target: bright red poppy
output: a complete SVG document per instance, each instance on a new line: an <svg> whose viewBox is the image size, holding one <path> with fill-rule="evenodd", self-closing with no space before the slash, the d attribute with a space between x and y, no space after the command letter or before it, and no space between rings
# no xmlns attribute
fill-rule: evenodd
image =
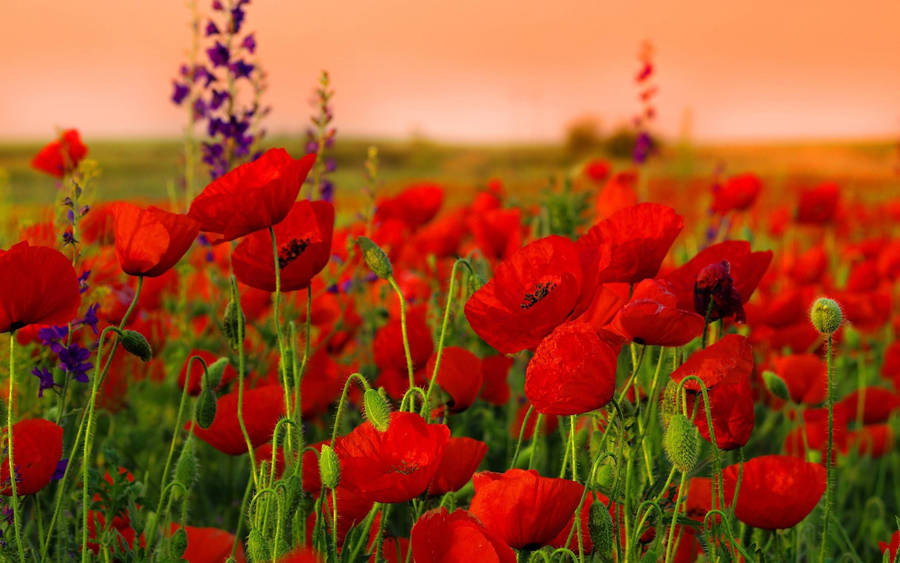
<svg viewBox="0 0 900 563"><path fill-rule="evenodd" d="M840 197L840 192L838 184L827 182L803 191L800 196L796 211L796 222L803 224L823 224L833 220L836 214Z"/></svg>
<svg viewBox="0 0 900 563"><path fill-rule="evenodd" d="M598 184L604 182L612 171L612 165L606 160L598 158L594 158L585 163L583 170L584 175L590 180Z"/></svg>
<svg viewBox="0 0 900 563"><path fill-rule="evenodd" d="M625 171L614 174L610 177L604 186L598 193L596 199L596 214L598 219L604 219L621 210L636 205L638 201L635 189L638 179L638 174L634 171Z"/></svg>
<svg viewBox="0 0 900 563"><path fill-rule="evenodd" d="M464 348L454 346L443 349L439 371L437 375L436 382L450 397L446 405L451 412L461 412L469 408L478 396L482 386L482 375L481 360L471 352ZM433 373L437 357L435 353L428 362L425 369L426 376L430 378Z"/></svg>
<svg viewBox="0 0 900 563"><path fill-rule="evenodd" d="M61 178L76 169L79 162L87 155L88 149L82 142L78 129L69 129L62 132L59 138L44 146L34 157L31 162L32 167L55 177Z"/></svg>
<svg viewBox="0 0 900 563"><path fill-rule="evenodd" d="M314 277L326 266L330 258L334 219L334 208L330 202L303 200L295 203L285 218L274 227L278 251L278 260L282 291L292 291L306 288ZM270 292L275 290L275 268L271 237L269 231L257 231L242 239L232 254L232 264L236 278L246 285Z"/></svg>
<svg viewBox="0 0 900 563"><path fill-rule="evenodd" d="M883 387L867 386L864 390L856 389L847 395L838 403L837 407L846 410L850 419L855 421L861 416L863 424L868 425L886 422L890 419L891 415L900 408L900 395Z"/></svg>
<svg viewBox="0 0 900 563"><path fill-rule="evenodd" d="M695 376L701 379L707 387L713 425L717 444L720 449L729 450L743 446L749 439L755 424L754 402L750 382L754 367L752 349L748 340L740 335L729 334L714 344L691 355L670 377L675 382L680 382L688 376ZM688 391L688 413L692 412L696 401L700 402L694 422L704 439L710 442L710 433L699 383L693 379L684 383L684 389Z"/></svg>
<svg viewBox="0 0 900 563"><path fill-rule="evenodd" d="M312 549L305 547L299 547L278 558L277 563L324 563L325 559Z"/></svg>
<svg viewBox="0 0 900 563"><path fill-rule="evenodd" d="M900 531L897 531L892 535L889 543L879 541L879 547L883 555L886 551L889 555L888 560L893 562L900 552Z"/></svg>
<svg viewBox="0 0 900 563"><path fill-rule="evenodd" d="M534 548L549 544L572 517L581 498L583 487L575 482L563 479L543 477L533 470L510 469L504 473L482 472L473 476L475 493L470 505L470 512L484 524L485 528L515 549Z"/></svg>
<svg viewBox="0 0 900 563"><path fill-rule="evenodd" d="M571 415L582 414L602 407L612 399L615 389L618 346L599 336L595 329L586 323L574 322L561 325L540 343L527 367L525 386L525 395L539 413L554 415Z"/></svg>
<svg viewBox="0 0 900 563"><path fill-rule="evenodd" d="M729 178L713 192L713 202L711 207L712 211L723 215L731 211L743 211L753 205L762 187L762 183L758 176L752 173L744 173Z"/></svg>
<svg viewBox="0 0 900 563"><path fill-rule="evenodd" d="M512 358L500 355L493 355L481 359L481 367L483 384L480 394L481 399L493 405L502 406L506 404L510 397L510 389L508 381L508 377L509 371L514 362Z"/></svg>
<svg viewBox="0 0 900 563"><path fill-rule="evenodd" d="M882 457L893 450L894 442L894 435L891 426L887 424L867 424L862 427L849 433L847 443L854 446L860 455L867 455L873 458L878 458Z"/></svg>
<svg viewBox="0 0 900 563"><path fill-rule="evenodd" d="M17 474L16 491L17 495L27 495L36 493L49 483L55 472L62 455L63 428L52 422L42 419L25 419L13 424L12 431L13 459ZM10 496L11 492L8 456L4 455L0 469L0 495ZM7 439L3 439L4 452L7 447Z"/></svg>
<svg viewBox="0 0 900 563"><path fill-rule="evenodd" d="M172 213L152 206L144 209L127 202L116 202L112 208L116 254L122 269L126 274L137 276L156 277L165 273L175 265L189 249L199 232L199 223L187 215Z"/></svg>
<svg viewBox="0 0 900 563"><path fill-rule="evenodd" d="M635 283L647 278L655 277L667 253L683 227L683 219L670 207L653 203L641 203L618 211L596 224L583 236L578 240L579 247L593 248L596 253L601 249L610 249L611 259L600 264L600 282L611 282Z"/></svg>
<svg viewBox="0 0 900 563"><path fill-rule="evenodd" d="M276 424L285 413L284 392L280 385L268 385L257 388L244 390L242 414L250 441L254 448L271 440ZM238 391L235 390L219 398L215 417L211 426L205 429L193 424L193 432L200 439L227 455L239 455L247 452L247 445L240 427L237 415Z"/></svg>
<svg viewBox="0 0 900 563"><path fill-rule="evenodd" d="M511 208L496 208L472 213L468 218L467 224L474 238L476 246L488 260L506 260L517 250L521 247L525 234L522 224L522 214L519 208L513 207Z"/></svg>
<svg viewBox="0 0 900 563"><path fill-rule="evenodd" d="M267 151L257 159L238 167L210 183L192 202L188 214L199 222L201 231L221 235L211 242L229 241L280 223L290 211L305 180L315 160L315 154L309 154L298 160L293 160L284 148L275 148Z"/></svg>
<svg viewBox="0 0 900 563"><path fill-rule="evenodd" d="M632 297L619 312L610 327L628 339L640 344L664 346L682 346L701 335L704 325L704 317L691 310L679 309L675 295L668 288L668 283L664 280L647 279L640 282L635 286Z"/></svg>
<svg viewBox="0 0 900 563"><path fill-rule="evenodd" d="M26 242L20 242L6 251L0 250L0 333L13 332L25 326L34 324L65 325L76 316L80 302L79 283L70 259L52 248L31 246Z"/></svg>
<svg viewBox="0 0 900 563"><path fill-rule="evenodd" d="M422 182L408 187L395 196L378 199L376 203L376 209L375 220L381 222L389 220L399 220L410 229L414 229L427 223L436 216L443 203L444 195L444 189L439 184L428 182Z"/></svg>
<svg viewBox="0 0 900 563"><path fill-rule="evenodd" d="M449 438L449 428L442 424L429 424L417 413L395 412L390 415L390 423L387 431L379 432L369 421L365 422L335 443L335 450L341 463L341 486L356 492L362 498L376 502L406 502L425 492L439 468L442 456Z"/></svg>
<svg viewBox="0 0 900 563"><path fill-rule="evenodd" d="M549 236L531 243L520 249L507 260L497 266L494 277L471 297L465 305L465 315L471 327L483 340L502 353L513 353L536 346L543 338L562 323L583 313L592 300L596 286L598 256L596 250L589 246L582 247L561 236Z"/></svg>
<svg viewBox="0 0 900 563"><path fill-rule="evenodd" d="M376 331L373 343L374 362L382 370L393 369L402 373L407 374L407 366L403 342L401 318L398 314L385 325ZM424 367L433 353L434 344L430 329L427 323L425 305L407 308L407 339L413 364L414 371Z"/></svg>
<svg viewBox="0 0 900 563"><path fill-rule="evenodd" d="M439 495L460 489L470 480L488 451L488 446L483 442L466 437L451 437L446 446L438 469L428 489L429 495Z"/></svg>
<svg viewBox="0 0 900 563"><path fill-rule="evenodd" d="M516 556L512 549L501 539L487 529L468 511L459 509L450 514L444 507L425 512L413 526L411 533L412 558L418 563L454 563L466 561L477 561L487 563L516 563Z"/></svg>
<svg viewBox="0 0 900 563"><path fill-rule="evenodd" d="M221 563L229 558L235 541L235 536L221 529L210 527L197 527L184 525L187 536L187 547L181 558L189 563ZM236 563L243 563L246 559L242 545L238 542L235 558ZM182 526L181 524L171 523L169 533L172 534Z"/></svg>
<svg viewBox="0 0 900 563"><path fill-rule="evenodd" d="M821 357L813 354L795 354L774 359L774 370L786 384L793 402L811 405L816 405L824 402L826 395L826 366Z"/></svg>

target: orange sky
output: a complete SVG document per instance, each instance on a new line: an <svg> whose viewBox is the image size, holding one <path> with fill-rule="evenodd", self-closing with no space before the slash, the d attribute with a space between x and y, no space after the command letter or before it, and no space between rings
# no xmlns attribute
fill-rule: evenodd
<svg viewBox="0 0 900 563"><path fill-rule="evenodd" d="M667 134L678 135L687 108L693 112L692 135L700 140L734 140L900 136L900 0L743 1L639 0L632 1L518 0L342 0L313 2L253 0L246 27L256 31L261 58L269 73L270 131L300 132L311 110L309 103L320 69L330 70L337 93L334 102L337 126L343 134L405 136L414 130L434 138L467 141L547 140L559 137L566 121L590 112L601 117L607 128L627 119L638 108L633 83L640 40L651 39L657 47L659 128ZM79 126L85 138L121 136L178 136L184 115L170 104L171 81L189 45L188 10L181 0L1 0L3 20L0 104L0 138L49 138L57 127Z"/></svg>

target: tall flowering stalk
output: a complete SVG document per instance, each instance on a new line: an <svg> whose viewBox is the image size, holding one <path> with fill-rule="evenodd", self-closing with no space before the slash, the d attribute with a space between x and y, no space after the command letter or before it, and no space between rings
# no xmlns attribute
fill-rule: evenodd
<svg viewBox="0 0 900 563"><path fill-rule="evenodd" d="M330 103L334 93L330 86L330 78L328 72L323 70L315 93L316 97L314 102L317 108L317 114L310 118L311 125L306 132L306 153L316 153L316 162L307 181L311 190L315 190L319 198L326 201L333 201L334 183L326 176L337 168L334 157L325 157L326 151L333 148L336 135L336 129L330 125L333 120L333 112Z"/></svg>
<svg viewBox="0 0 900 563"><path fill-rule="evenodd" d="M641 67L635 78L640 106L640 111L632 119L637 132L636 140L632 155L634 161L639 164L644 163L650 155L656 151L656 143L649 131L649 127L656 119L656 109L653 101L658 91L658 87L654 82L655 67L653 59L654 55L654 46L648 41L644 41L641 46L639 56Z"/></svg>

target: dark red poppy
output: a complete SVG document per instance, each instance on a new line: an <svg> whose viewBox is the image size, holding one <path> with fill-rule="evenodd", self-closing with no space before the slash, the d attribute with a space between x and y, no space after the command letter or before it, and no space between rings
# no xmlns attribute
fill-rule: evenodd
<svg viewBox="0 0 900 563"><path fill-rule="evenodd" d="M581 248L568 239L558 236L549 236L531 243L520 249L507 260L497 266L494 277L471 297L465 305L465 314L473 330L486 342L502 353L513 353L536 346L544 337L565 321L581 314L590 303L596 289L597 251L590 247Z"/></svg>
<svg viewBox="0 0 900 563"><path fill-rule="evenodd" d="M510 397L510 388L507 380L510 369L514 362L512 358L500 355L492 355L481 360L481 369L483 382L480 395L481 399L493 405L502 406L506 404Z"/></svg>
<svg viewBox="0 0 900 563"><path fill-rule="evenodd" d="M88 149L81 139L77 129L69 129L62 132L59 138L44 146L34 157L31 162L32 168L44 172L60 179L77 168L78 163L87 155Z"/></svg>
<svg viewBox="0 0 900 563"><path fill-rule="evenodd" d="M527 367L525 386L525 395L539 413L555 415L571 415L582 414L602 407L612 399L615 388L618 347L607 339L601 338L591 326L585 323L574 322L561 325L540 343Z"/></svg>
<svg viewBox="0 0 900 563"><path fill-rule="evenodd" d="M309 154L299 160L293 160L284 148L275 148L267 151L256 160L242 165L213 181L193 200L188 214L199 222L201 231L221 235L211 242L229 241L280 223L290 211L305 180L315 160L315 154Z"/></svg>
<svg viewBox="0 0 900 563"><path fill-rule="evenodd" d="M744 173L729 178L713 192L713 202L711 207L712 211L723 215L730 211L743 211L753 205L762 187L762 183L758 176L752 173Z"/></svg>
<svg viewBox="0 0 900 563"><path fill-rule="evenodd" d="M716 440L719 449L730 450L743 446L749 439L755 424L754 404L750 382L754 367L752 349L748 340L740 335L729 334L708 348L695 352L670 376L675 383L691 375L701 378L707 388ZM693 412L695 402L700 401L694 423L705 440L710 441L710 433L706 416L706 410L697 380L689 380L683 386L688 392L688 413Z"/></svg>
<svg viewBox="0 0 900 563"><path fill-rule="evenodd" d="M482 472L473 476L475 493L470 506L471 513L482 522L486 529L515 549L534 548L549 544L572 517L581 498L583 487L577 483L563 479L543 477L533 470L510 469L504 473Z"/></svg>
<svg viewBox="0 0 900 563"><path fill-rule="evenodd" d="M187 534L187 547L181 558L189 563L221 563L229 558L235 541L235 536L221 529L210 527L197 527L171 523L169 533L170 535L183 526ZM238 542L235 558L236 563L243 563L246 559L241 543Z"/></svg>
<svg viewBox="0 0 900 563"><path fill-rule="evenodd" d="M578 240L578 246L597 249L608 248L611 254L611 260L600 264L600 282L611 282L635 283L647 278L655 277L665 256L683 227L683 220L671 207L653 203L641 203L618 211L596 224L583 236Z"/></svg>
<svg viewBox="0 0 900 563"><path fill-rule="evenodd" d="M0 250L0 333L15 331L25 326L34 324L65 325L76 316L80 302L79 283L70 259L58 251L47 247L29 246L28 242L20 242L6 251Z"/></svg>
<svg viewBox="0 0 900 563"><path fill-rule="evenodd" d="M605 181L612 170L611 164L606 160L598 158L595 158L588 161L583 168L583 172L586 177L593 182L599 184Z"/></svg>
<svg viewBox="0 0 900 563"><path fill-rule="evenodd" d="M664 280L648 280L640 281L635 287L632 297L620 311L613 322L611 328L628 339L640 344L666 346L682 346L701 335L704 325L704 317L691 310L678 309L676 296L668 290L668 283Z"/></svg>
<svg viewBox="0 0 900 563"><path fill-rule="evenodd" d="M164 274L175 265L188 250L199 232L199 223L189 216L169 212L152 206L144 209L127 202L116 202L113 209L116 254L122 269L128 275L154 277Z"/></svg>
<svg viewBox="0 0 900 563"><path fill-rule="evenodd" d="M438 469L428 489L429 495L440 495L445 493L459 490L469 481L488 451L488 446L483 442L466 437L451 437L446 446Z"/></svg>
<svg viewBox="0 0 900 563"><path fill-rule="evenodd" d="M242 415L253 448L271 440L275 426L285 412L284 391L280 385L268 385L257 388L244 390ZM200 439L227 455L239 455L247 452L247 445L240 427L237 414L238 391L235 390L219 398L215 417L211 426L205 429L193 425L193 432Z"/></svg>
<svg viewBox="0 0 900 563"><path fill-rule="evenodd" d="M774 370L787 385L792 401L809 405L821 404L826 399L826 367L821 357L811 354L797 354L774 359Z"/></svg>
<svg viewBox="0 0 900 563"><path fill-rule="evenodd" d="M801 194L796 211L796 222L803 224L823 224L832 220L836 214L840 196L838 184L827 182L813 188L804 190Z"/></svg>
<svg viewBox="0 0 900 563"><path fill-rule="evenodd" d="M445 347L442 354L440 368L436 380L437 384L450 396L447 406L452 413L460 412L465 410L473 404L478 395L482 385L482 375L481 360L471 352L464 348L458 347ZM426 376L430 378L433 373L437 357L435 354L428 362L425 369Z"/></svg>
<svg viewBox="0 0 900 563"><path fill-rule="evenodd" d="M688 262L663 277L671 283L671 291L677 296L679 308L690 310L695 309L695 288L700 272L711 265L718 264L724 261L728 263L728 274L732 281L732 287L736 291L741 303L746 303L764 275L772 259L772 251L751 252L749 241L725 241L704 249ZM697 313L705 314L706 310Z"/></svg>
<svg viewBox="0 0 900 563"><path fill-rule="evenodd" d="M180 369L178 381L179 387L184 388L189 365L192 368L190 372L188 393L193 396L199 395L202 388L202 379L204 372L202 365L199 361L195 360L191 361L190 358L194 356L199 356L208 366L217 361L219 356L206 350L198 349L192 349L186 358L184 363ZM237 373L234 367L229 363L227 363L220 382L216 389L221 389L237 377Z"/></svg>
<svg viewBox="0 0 900 563"><path fill-rule="evenodd" d="M893 431L890 425L886 424L867 424L859 429L849 433L847 443L854 446L860 455L865 455L875 458L879 458L891 452L894 444Z"/></svg>
<svg viewBox="0 0 900 563"><path fill-rule="evenodd" d="M837 405L847 411L849 419L854 421L861 417L863 424L867 425L887 422L890 418L892 413L900 409L900 395L882 387L868 386L863 390L856 389L843 398Z"/></svg>
<svg viewBox="0 0 900 563"><path fill-rule="evenodd" d="M826 471L822 465L808 462L793 457L778 455L766 455L745 461L735 512L737 519L750 526L769 530L790 528L799 523L815 508L825 491L826 483ZM739 471L739 465L732 465L724 469L726 499L732 498Z"/></svg>
<svg viewBox="0 0 900 563"><path fill-rule="evenodd" d="M412 558L418 563L455 563L465 561L476 561L488 563L516 563L516 556L512 549L501 539L487 529L468 511L459 509L450 514L444 507L425 512L413 526L411 533Z"/></svg>
<svg viewBox="0 0 900 563"><path fill-rule="evenodd" d="M12 431L13 459L17 475L16 490L17 495L27 495L36 493L49 483L55 472L62 455L62 447L63 429L53 422L42 419L25 419L13 424ZM0 469L0 495L11 496L11 491L8 455L4 455ZM3 451L8 447L7 439L3 439Z"/></svg>
<svg viewBox="0 0 900 563"><path fill-rule="evenodd" d="M886 551L888 554L888 560L893 562L900 551L900 531L897 531L892 535L889 543L879 541L879 547L883 555Z"/></svg>
<svg viewBox="0 0 900 563"><path fill-rule="evenodd" d="M374 502L406 502L425 492L438 469L449 437L449 428L442 424L429 424L420 416L413 413L395 412L390 415L390 424L385 432L378 432L369 421L365 422L335 443L335 450L341 463L341 486L352 490L362 497Z"/></svg>
<svg viewBox="0 0 900 563"><path fill-rule="evenodd" d="M278 259L282 291L292 291L306 288L314 276L326 266L330 258L334 219L334 208L330 202L303 200L295 203L283 220L274 226L278 250ZM232 254L232 266L239 281L253 287L267 291L275 291L275 268L271 237L269 231L257 231L242 239Z"/></svg>
<svg viewBox="0 0 900 563"><path fill-rule="evenodd" d="M402 335L402 328L400 316L398 314L376 332L373 343L374 360L376 365L382 370L393 369L407 374L407 366ZM434 344L430 329L426 320L426 310L425 305L407 308L407 337L414 370L424 367L434 351Z"/></svg>
<svg viewBox="0 0 900 563"><path fill-rule="evenodd" d="M806 459L810 451L818 451L823 462L827 453L828 427L828 411L824 408L817 409L804 409L802 424L793 430L786 436L784 446L785 451L788 455L802 459ZM848 431L848 414L845 408L837 405L833 412L833 442L832 461L837 458L837 451L847 451Z"/></svg>
<svg viewBox="0 0 900 563"><path fill-rule="evenodd" d="M444 196L444 189L439 184L428 182L422 182L410 186L406 188L396 196L379 199L376 203L376 209L375 220L381 222L393 219L398 220L411 229L418 227L427 223L436 216L442 205Z"/></svg>

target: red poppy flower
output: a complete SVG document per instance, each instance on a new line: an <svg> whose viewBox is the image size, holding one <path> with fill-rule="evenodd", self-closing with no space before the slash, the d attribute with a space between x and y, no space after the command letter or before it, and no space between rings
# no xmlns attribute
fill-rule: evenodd
<svg viewBox="0 0 900 563"><path fill-rule="evenodd" d="M598 219L604 219L623 209L637 205L638 201L635 189L638 179L638 174L634 171L625 171L613 174L599 192L596 198L596 215Z"/></svg>
<svg viewBox="0 0 900 563"><path fill-rule="evenodd" d="M581 314L590 303L596 288L597 255L595 249L589 247L581 248L568 239L558 236L549 236L531 243L520 249L507 260L497 266L494 277L471 297L465 305L465 315L472 328L483 340L502 353L513 353L536 346L544 337L565 321Z"/></svg>
<svg viewBox="0 0 900 563"><path fill-rule="evenodd" d="M894 442L892 429L890 425L886 424L866 424L861 428L852 432L848 436L848 444L855 445L860 455L867 455L873 458L879 458L892 451Z"/></svg>
<svg viewBox="0 0 900 563"><path fill-rule="evenodd" d="M292 291L306 288L314 276L326 266L330 257L334 219L334 208L330 202L303 200L295 203L285 218L274 227L278 249L278 259L282 291ZM275 270L271 236L268 231L258 231L244 238L235 249L232 255L232 264L236 278L249 286L268 291L275 291Z"/></svg>
<svg viewBox="0 0 900 563"><path fill-rule="evenodd" d="M335 443L335 450L341 463L341 485L355 491L363 498L376 502L407 502L425 491L437 471L449 437L449 428L442 424L427 424L423 418L413 413L395 412L391 414L389 428L384 432L378 432L368 420Z"/></svg>
<svg viewBox="0 0 900 563"><path fill-rule="evenodd" d="M326 414L330 405L338 399L341 393L345 379L341 375L341 368L323 347L314 352L310 358L301 382L301 393L302 417L307 420L311 420L317 416Z"/></svg>
<svg viewBox="0 0 900 563"><path fill-rule="evenodd" d="M190 247L199 232L199 223L189 216L169 212L151 206L145 210L126 202L116 202L113 209L116 254L123 271L129 275L155 277L164 274L177 263Z"/></svg>
<svg viewBox="0 0 900 563"><path fill-rule="evenodd" d="M541 547L552 541L573 515L581 497L583 486L569 480L543 477L533 470L510 469L504 473L482 472L473 476L475 493L470 506L471 513L482 522L486 529L497 536L510 546L517 549Z"/></svg>
<svg viewBox="0 0 900 563"><path fill-rule="evenodd" d="M315 160L315 154L309 154L299 160L292 159L284 148L269 149L256 160L242 165L213 181L193 200L188 214L199 222L201 231L220 235L214 242L229 241L280 223L290 211L305 180Z"/></svg>
<svg viewBox="0 0 900 563"><path fill-rule="evenodd" d="M762 187L762 183L758 176L752 173L744 173L730 178L713 193L713 202L711 208L714 213L724 214L732 210L743 211L753 205Z"/></svg>
<svg viewBox="0 0 900 563"><path fill-rule="evenodd" d="M276 424L285 413L284 392L280 385L268 385L254 389L244 389L242 414L250 441L254 448L271 440ZM200 439L227 455L239 455L247 452L247 445L240 427L237 416L238 391L235 390L219 398L215 417L211 426L207 430L193 424L193 432Z"/></svg>
<svg viewBox="0 0 900 563"><path fill-rule="evenodd" d="M811 354L801 354L781 357L774 360L774 370L787 385L792 401L809 405L815 405L824 402L826 395L826 367L821 357Z"/></svg>
<svg viewBox="0 0 900 563"><path fill-rule="evenodd" d="M413 526L411 533L412 558L418 563L454 563L464 561L476 561L488 563L516 563L516 556L512 549L487 529L470 513L462 509L449 513L444 507L425 512Z"/></svg>
<svg viewBox="0 0 900 563"><path fill-rule="evenodd" d="M600 282L616 282L635 283L647 278L655 277L665 256L683 227L682 217L669 207L653 203L642 203L618 211L596 224L583 236L578 240L579 247L598 248L608 248L612 254L609 262L600 264Z"/></svg>
<svg viewBox="0 0 900 563"><path fill-rule="evenodd" d="M440 258L454 257L458 255L459 244L466 233L465 209L459 208L446 214L417 230L411 243L405 248L415 254L415 258L422 259L430 255Z"/></svg>
<svg viewBox="0 0 900 563"><path fill-rule="evenodd" d="M701 334L704 326L704 318L691 310L678 309L676 296L668 290L668 283L664 280L648 280L640 281L635 287L631 299L619 312L612 324L612 328L630 340L640 344L666 346L683 346Z"/></svg>
<svg viewBox="0 0 900 563"><path fill-rule="evenodd" d="M411 229L418 227L427 223L436 216L442 205L444 196L444 190L439 184L428 182L422 182L408 187L396 196L380 199L376 204L375 220L381 222L393 219L398 220Z"/></svg>
<svg viewBox="0 0 900 563"><path fill-rule="evenodd" d="M69 129L62 132L59 138L44 146L32 159L31 166L36 169L58 178L61 178L77 168L78 163L87 155L88 149L82 142L78 129Z"/></svg>
<svg viewBox="0 0 900 563"><path fill-rule="evenodd" d="M823 466L787 456L777 455L767 455L751 459L744 463L743 472L735 513L736 518L747 525L770 530L790 528L801 522L815 507L826 490L826 472ZM725 498L732 498L739 471L738 464L724 468Z"/></svg>
<svg viewBox="0 0 900 563"><path fill-rule="evenodd" d="M477 246L488 260L506 260L517 250L521 247L525 234L521 222L521 209L513 207L504 209L498 208L475 213L469 216L467 223Z"/></svg>
<svg viewBox="0 0 900 563"><path fill-rule="evenodd" d="M838 404L839 408L846 410L850 419L855 421L861 415L863 424L867 425L887 422L892 413L900 409L900 395L882 387L867 386L863 391L856 389L843 398ZM862 407L860 410L860 399L862 399Z"/></svg>
<svg viewBox="0 0 900 563"><path fill-rule="evenodd" d="M822 460L826 458L828 433L828 412L824 407L817 409L807 409L803 411L803 421L801 425L793 430L786 436L784 445L786 454L797 458L806 459L809 451L818 451L821 455ZM848 431L848 414L844 407L837 405L833 412L833 444L832 461L836 459L838 451L847 451Z"/></svg>
<svg viewBox="0 0 900 563"><path fill-rule="evenodd" d="M678 307L689 310L695 309L695 288L700 272L711 265L725 262L729 263L728 274L733 281L732 286L736 291L741 303L746 303L764 275L772 259L773 251L750 252L750 242L742 241L725 241L704 249L684 265L664 276L671 284L671 289L678 299ZM705 314L706 310L697 313Z"/></svg>
<svg viewBox="0 0 900 563"><path fill-rule="evenodd" d="M278 558L277 563L324 563L325 558L321 556L315 551L313 549L301 546Z"/></svg>
<svg viewBox="0 0 900 563"><path fill-rule="evenodd" d="M450 396L447 406L451 412L462 412L473 404L481 389L482 381L481 360L471 352L462 347L445 347L442 354L440 368L436 380L437 384ZM430 378L434 371L437 356L433 355L426 366L425 373Z"/></svg>
<svg viewBox="0 0 900 563"><path fill-rule="evenodd" d="M744 336L730 334L708 348L695 352L671 376L673 381L678 382L690 375L696 376L702 380L707 388L717 445L720 449L729 450L743 446L749 439L755 423L754 404L750 382L754 367L752 349L748 340ZM683 386L688 392L688 413L692 412L696 401L700 401L694 423L705 440L711 440L705 409L698 382L689 379Z"/></svg>
<svg viewBox="0 0 900 563"><path fill-rule="evenodd" d="M62 445L63 429L51 421L40 419L25 419L13 424L12 431L13 459L17 478L16 489L17 495L27 495L36 493L49 483L55 472L62 455ZM10 496L11 492L8 456L4 454L0 468L0 495ZM7 439L3 439L3 450L7 448Z"/></svg>
<svg viewBox="0 0 900 563"><path fill-rule="evenodd" d="M589 160L584 166L583 171L584 175L593 182L599 184L606 180L612 169L611 165L608 161L598 158Z"/></svg>
<svg viewBox="0 0 900 563"><path fill-rule="evenodd" d="M805 190L801 193L796 212L796 222L803 224L823 224L832 220L836 213L840 195L839 187L833 183L823 183L816 187Z"/></svg>
<svg viewBox="0 0 900 563"><path fill-rule="evenodd" d="M376 332L373 342L374 362L381 370L392 369L407 374L407 366L402 336L401 320L398 314ZM414 370L424 367L434 351L434 344L430 329L426 320L426 306L418 306L407 308L407 337Z"/></svg>
<svg viewBox="0 0 900 563"><path fill-rule="evenodd" d="M585 413L602 407L612 399L615 389L618 348L608 340L601 338L591 326L585 323L575 322L562 325L541 342L527 367L524 393L537 412L554 415L573 415Z"/></svg>
<svg viewBox="0 0 900 563"><path fill-rule="evenodd" d="M187 547L181 558L189 563L220 563L230 557L235 540L235 536L221 529L210 527L197 527L171 523L169 531L170 535L183 526L187 534ZM238 542L235 558L236 562L243 563L246 559L241 543Z"/></svg>
<svg viewBox="0 0 900 563"><path fill-rule="evenodd" d="M488 446L483 442L466 437L451 437L446 446L438 469L428 489L428 493L435 496L460 489L469 481L487 453Z"/></svg>
<svg viewBox="0 0 900 563"><path fill-rule="evenodd" d="M525 416L532 405L525 403L520 406L516 413L516 417L510 427L510 436L516 440L522 431L523 439L528 440L533 437L537 418L539 413L533 412L525 423ZM551 434L557 430L559 422L558 416L542 416L541 426L539 432L541 435L546 436ZM522 426L524 421L525 425L524 432Z"/></svg>
<svg viewBox="0 0 900 563"><path fill-rule="evenodd" d="M47 247L29 246L28 242L20 242L6 251L0 250L0 333L14 331L25 326L34 324L65 325L76 316L80 302L79 283L70 259L58 251Z"/></svg>
<svg viewBox="0 0 900 563"><path fill-rule="evenodd" d="M897 531L892 535L889 543L879 541L879 547L883 555L886 551L889 554L888 561L894 561L900 551L900 531Z"/></svg>
<svg viewBox="0 0 900 563"><path fill-rule="evenodd" d="M199 356L208 366L219 359L219 356L206 350L196 349L192 349L186 357L185 361L180 370L178 381L179 387L184 388L185 380L189 381L188 393L193 396L199 395L201 391L202 387L203 368L199 361L195 360L191 361L190 358L194 356ZM234 367L229 362L225 368L222 378L216 389L221 389L238 377ZM189 364L191 368L189 380L187 375Z"/></svg>
<svg viewBox="0 0 900 563"><path fill-rule="evenodd" d="M502 406L506 404L510 397L510 388L507 379L509 371L514 362L512 358L500 355L492 355L481 360L481 367L483 383L480 395L481 399L491 404L498 406Z"/></svg>

